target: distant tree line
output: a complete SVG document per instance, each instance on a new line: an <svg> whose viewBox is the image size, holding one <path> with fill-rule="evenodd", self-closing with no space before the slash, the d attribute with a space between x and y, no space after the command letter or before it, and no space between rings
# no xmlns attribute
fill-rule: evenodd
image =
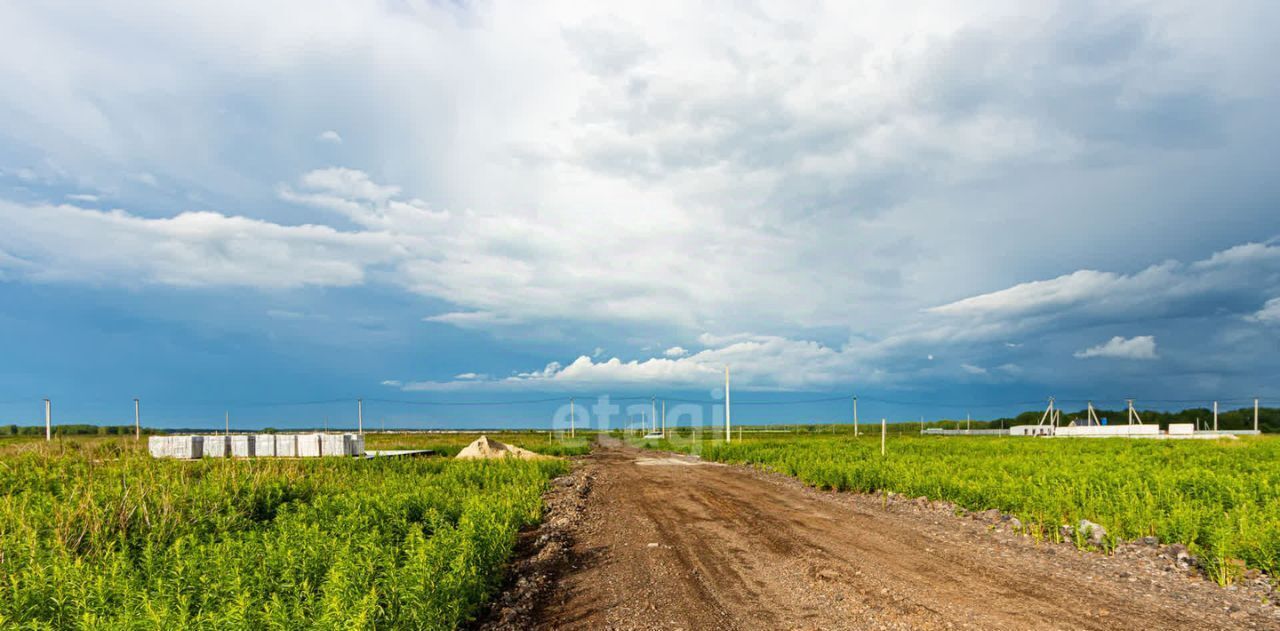
<svg viewBox="0 0 1280 631"><path fill-rule="evenodd" d="M52 426L52 433L57 436L84 435L99 435L103 436L120 435L132 435L136 432L134 426L128 425L60 424ZM14 424L0 425L0 436L14 436L45 435L45 429L44 425L32 426L21 426ZM148 434L156 433L156 431L143 427L142 434Z"/></svg>

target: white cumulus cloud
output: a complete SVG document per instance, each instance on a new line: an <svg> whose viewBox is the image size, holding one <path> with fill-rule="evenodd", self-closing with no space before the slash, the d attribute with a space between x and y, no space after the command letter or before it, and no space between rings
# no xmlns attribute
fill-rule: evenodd
<svg viewBox="0 0 1280 631"><path fill-rule="evenodd" d="M1246 318L1251 321L1268 324L1275 324L1280 323L1280 298L1272 298L1265 303L1263 307L1254 313L1247 316Z"/></svg>
<svg viewBox="0 0 1280 631"><path fill-rule="evenodd" d="M1127 359L1144 360L1157 359L1156 344L1154 336L1137 336L1128 339L1116 335L1105 343L1076 352L1074 356L1078 358L1093 358L1097 357Z"/></svg>

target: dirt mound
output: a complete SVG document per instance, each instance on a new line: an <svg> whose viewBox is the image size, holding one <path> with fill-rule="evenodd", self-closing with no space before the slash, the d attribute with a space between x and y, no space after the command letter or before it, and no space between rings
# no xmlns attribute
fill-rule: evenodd
<svg viewBox="0 0 1280 631"><path fill-rule="evenodd" d="M490 439L483 435L459 452L455 458L460 459L496 459L509 457L523 459L540 459L549 457L513 445L509 445Z"/></svg>

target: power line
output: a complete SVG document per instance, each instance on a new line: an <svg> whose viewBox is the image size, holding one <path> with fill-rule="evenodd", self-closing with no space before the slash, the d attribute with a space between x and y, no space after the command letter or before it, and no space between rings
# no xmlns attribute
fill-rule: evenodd
<svg viewBox="0 0 1280 631"><path fill-rule="evenodd" d="M368 402L426 406L490 406L535 404L553 402L567 402L569 397L561 396L555 397L538 399L495 401L462 401L464 402L396 399L364 398Z"/></svg>

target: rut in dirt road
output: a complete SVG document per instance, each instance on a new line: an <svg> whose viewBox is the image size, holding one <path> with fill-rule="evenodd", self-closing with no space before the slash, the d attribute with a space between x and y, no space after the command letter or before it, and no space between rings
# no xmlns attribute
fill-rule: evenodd
<svg viewBox="0 0 1280 631"><path fill-rule="evenodd" d="M582 521L574 529L570 563L534 616L536 629L1147 629L1280 628L1276 608L1183 575L1134 572L1133 561L992 533L988 527L947 514L914 514L885 509L873 496L816 492L790 479L745 468L705 463L692 458L642 452L615 444L599 448L584 462L595 478Z"/></svg>

